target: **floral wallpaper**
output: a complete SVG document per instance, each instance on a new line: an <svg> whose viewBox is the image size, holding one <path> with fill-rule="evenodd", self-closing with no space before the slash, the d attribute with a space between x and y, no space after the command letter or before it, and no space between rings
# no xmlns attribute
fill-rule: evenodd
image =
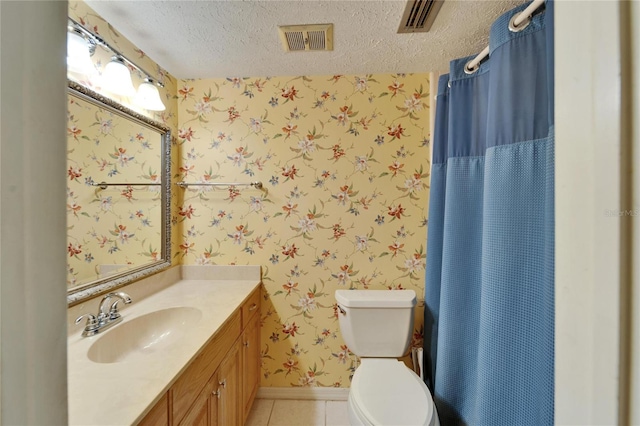
<svg viewBox="0 0 640 426"><path fill-rule="evenodd" d="M191 187L183 192L175 219L182 232L176 256L182 264L262 264L266 297L262 313L262 386L308 386L347 387L357 362L340 337L334 293L335 289L413 289L423 299L429 170L429 82L427 74L378 74L374 75L235 78L179 81L177 93L179 126L177 135L180 158L174 179L190 182L263 182L264 190L239 185L226 188ZM417 312L413 345L421 346L422 327L421 312Z"/></svg>
<svg viewBox="0 0 640 426"><path fill-rule="evenodd" d="M99 188L91 185L101 182L139 182L160 183L162 155L160 134L82 99L68 95L67 122L67 220L68 286L72 287L137 266L159 260L161 245L161 195L159 186L141 187L135 186Z"/></svg>
<svg viewBox="0 0 640 426"><path fill-rule="evenodd" d="M155 195L134 187L131 194L110 190L93 193L95 189L83 184L88 177L96 181L108 181L113 177L103 174L115 168L121 173L126 171L151 178L152 174L161 171L154 168L144 170L142 152L160 153L159 142L148 141L145 131L130 141L131 135L136 135L135 129L123 129L123 125L115 126L107 133L95 114L85 111L69 97L68 149L67 179L69 183L68 194L68 227L74 227L70 232L66 247L69 261L68 285L72 286L87 281L89 276L96 277L96 265L102 262L105 249L109 255L109 261L128 262L136 258L143 260L157 255L155 251L159 246L150 244L142 230L146 219L151 223L156 222L147 217L129 221L143 227L133 232L130 223L125 231L115 230L122 223L114 223L115 216L125 219L129 210L135 213L137 203L146 203L140 207L143 211L149 208L149 203ZM157 112L145 110L135 105L130 99L121 97L103 90L100 84L100 76L113 54L101 46L96 47L92 60L96 70L92 75L67 74L69 78L139 113L166 125L171 129L172 137L177 134L178 122L176 93L178 88L176 79L160 67L142 51L120 34L106 21L82 1L70 0L68 4L68 16L101 37L108 43L164 84L164 88L159 88L161 98L166 107L165 111ZM177 225L172 230L173 253L178 250L180 235ZM112 241L97 249L87 245L89 240L95 244L101 235ZM122 232L133 233L129 237L142 247L134 248L121 240ZM93 197L110 197L112 201L110 212L104 210L105 206ZM172 149L172 171L178 168L179 150ZM136 88L143 80L143 76L132 69L132 79ZM172 201L172 212L177 215L179 198L174 194ZM101 120L113 120L101 112L97 112ZM99 170L98 161L105 162L104 170ZM133 160L122 162L123 156L132 156ZM118 240L117 250L109 254L107 247L113 250ZM94 221L93 228L88 226L90 216ZM88 235L92 228L98 237ZM127 151L122 154L115 151L121 148ZM125 256L124 247L130 248ZM83 174L74 178L73 173ZM104 217L100 222L95 220Z"/></svg>

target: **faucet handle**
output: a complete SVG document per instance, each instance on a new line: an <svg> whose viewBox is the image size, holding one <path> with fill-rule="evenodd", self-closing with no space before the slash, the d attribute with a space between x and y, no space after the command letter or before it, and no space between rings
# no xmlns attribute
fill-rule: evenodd
<svg viewBox="0 0 640 426"><path fill-rule="evenodd" d="M119 300L115 300L117 301L114 301L110 308L109 313L109 319L112 320L113 320L121 316L119 313L118 308L118 306Z"/></svg>
<svg viewBox="0 0 640 426"><path fill-rule="evenodd" d="M119 292L117 293L110 293L109 296L119 298L119 300L115 300L112 304L109 311L109 319L113 320L121 316L120 315L118 309L118 303L122 300L124 304L130 304L132 301L129 295L123 292Z"/></svg>
<svg viewBox="0 0 640 426"><path fill-rule="evenodd" d="M98 318L94 315L89 313L85 313L77 318L75 321L75 324L79 324L81 320L85 317L87 317L87 321L85 329L88 330L94 329L98 327L99 323Z"/></svg>

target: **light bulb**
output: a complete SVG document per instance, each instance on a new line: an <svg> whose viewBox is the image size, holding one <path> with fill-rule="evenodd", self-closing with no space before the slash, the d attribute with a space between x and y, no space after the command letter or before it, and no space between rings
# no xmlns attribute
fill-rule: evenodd
<svg viewBox="0 0 640 426"><path fill-rule="evenodd" d="M75 31L67 33L67 68L69 72L77 73L86 75L90 75L95 71L95 67L91 59L88 43L82 35Z"/></svg>
<svg viewBox="0 0 640 426"><path fill-rule="evenodd" d="M144 82L140 84L135 98L134 99L134 103L143 108L153 111L161 111L165 110L165 106L161 100L159 92L157 88L153 83L153 81L147 78Z"/></svg>
<svg viewBox="0 0 640 426"><path fill-rule="evenodd" d="M114 56L111 61L107 64L103 73L103 83L105 89L115 94L127 97L131 97L135 96L136 92L132 82L130 71L122 59Z"/></svg>

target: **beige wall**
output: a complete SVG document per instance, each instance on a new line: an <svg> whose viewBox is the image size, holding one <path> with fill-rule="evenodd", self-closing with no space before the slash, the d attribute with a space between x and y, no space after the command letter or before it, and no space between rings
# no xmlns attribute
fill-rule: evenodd
<svg viewBox="0 0 640 426"><path fill-rule="evenodd" d="M630 100L629 120L630 124L629 133L632 149L631 163L636 166L631 168L632 180L632 203L631 208L636 212L640 212L640 174L637 168L640 163L640 151L638 147L640 140L640 2L628 2L629 10L623 10L628 13L628 19L623 37L626 37L628 50L627 75L630 88L627 92ZM630 366L630 374L629 423L634 424L640 424L640 286L640 226L638 226L638 215L634 217L631 266L632 272L631 289L631 322L629 330L632 341L632 346L629 354Z"/></svg>
<svg viewBox="0 0 640 426"><path fill-rule="evenodd" d="M628 424L628 304L631 295L629 286L630 226L634 218L625 212L630 211L628 192L630 181L630 143L626 118L625 96L630 90L626 69L622 68L621 47L628 43L621 40L621 24L628 16L623 6L629 2L609 1L601 2L555 2L555 31L556 191L556 225L555 420L557 424Z"/></svg>

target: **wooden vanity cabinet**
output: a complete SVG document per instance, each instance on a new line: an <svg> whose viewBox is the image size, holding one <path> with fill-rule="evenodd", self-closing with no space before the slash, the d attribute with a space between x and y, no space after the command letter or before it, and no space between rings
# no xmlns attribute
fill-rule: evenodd
<svg viewBox="0 0 640 426"><path fill-rule="evenodd" d="M243 425L249 413L259 385L260 353L260 288L258 287L243 304L226 322L202 351L190 364L162 398L141 421L139 425L216 426L230 426Z"/></svg>

